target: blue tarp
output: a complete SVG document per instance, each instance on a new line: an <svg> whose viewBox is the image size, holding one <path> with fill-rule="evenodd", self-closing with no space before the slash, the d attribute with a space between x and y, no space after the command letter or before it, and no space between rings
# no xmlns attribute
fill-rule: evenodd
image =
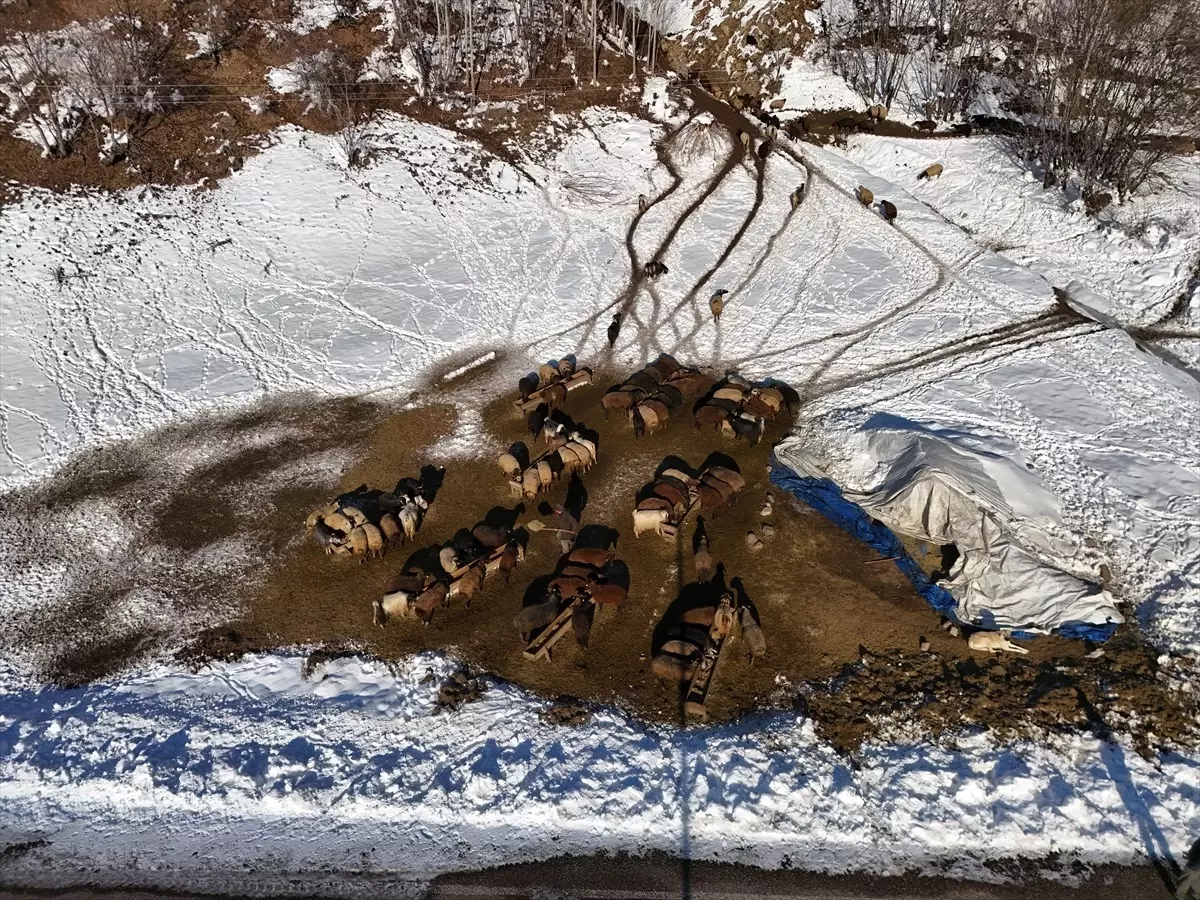
<svg viewBox="0 0 1200 900"><path fill-rule="evenodd" d="M873 518L857 504L845 498L837 484L831 480L802 476L783 464L772 454L770 479L773 484L787 491L860 540L866 543L886 558L894 558L896 566L909 578L917 592L937 611L956 621L957 602L948 591L933 583L908 552L894 532ZM1112 637L1117 626L1113 624L1068 623L1054 630L1055 635L1101 643ZM1037 635L1014 630L1014 636L1028 639Z"/></svg>

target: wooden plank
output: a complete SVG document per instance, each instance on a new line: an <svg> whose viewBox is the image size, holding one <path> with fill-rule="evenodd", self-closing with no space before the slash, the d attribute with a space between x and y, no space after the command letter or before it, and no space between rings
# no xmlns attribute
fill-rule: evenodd
<svg viewBox="0 0 1200 900"><path fill-rule="evenodd" d="M535 659L548 655L550 649L565 633L575 612L581 609L584 603L591 603L589 599L581 594L576 594L569 605L525 648L524 655L528 658Z"/></svg>
<svg viewBox="0 0 1200 900"><path fill-rule="evenodd" d="M520 413L525 414L536 407L540 403L543 392L548 388L561 384L569 392L590 382L590 373L580 370L567 379L554 382L531 393L528 400L517 399L513 401L514 406Z"/></svg>
<svg viewBox="0 0 1200 900"><path fill-rule="evenodd" d="M690 683L688 692L685 698L684 709L686 714L702 719L706 718L706 702L721 656L723 647L729 631L722 631L719 626L722 617L718 615L709 633L710 645L706 649ZM731 601L730 595L726 594L721 604L729 609L736 616L736 607Z"/></svg>
<svg viewBox="0 0 1200 900"><path fill-rule="evenodd" d="M495 550L461 566L449 574L451 582L457 581L460 578L472 567L481 562L490 562L503 554L505 548L503 545Z"/></svg>

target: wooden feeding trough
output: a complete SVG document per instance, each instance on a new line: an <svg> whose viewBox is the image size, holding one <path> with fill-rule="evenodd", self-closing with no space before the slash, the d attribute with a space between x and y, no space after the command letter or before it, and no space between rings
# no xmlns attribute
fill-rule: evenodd
<svg viewBox="0 0 1200 900"><path fill-rule="evenodd" d="M574 596L569 603L550 624L533 640L525 647L524 656L530 659L550 658L551 649L572 627L572 619L576 613L586 613L586 606L592 605L592 600L588 595L581 593Z"/></svg>
<svg viewBox="0 0 1200 900"><path fill-rule="evenodd" d="M733 595L727 592L723 595L709 632L709 643L703 652L691 680L684 701L684 710L686 715L702 719L706 718L706 702L720 659L725 642L731 631L735 616L735 607Z"/></svg>
<svg viewBox="0 0 1200 900"><path fill-rule="evenodd" d="M560 406L567 393L591 383L592 371L585 367L572 371L569 375L557 377L540 384L536 389L521 398L513 401L514 406L520 414L527 415L545 401L552 409Z"/></svg>

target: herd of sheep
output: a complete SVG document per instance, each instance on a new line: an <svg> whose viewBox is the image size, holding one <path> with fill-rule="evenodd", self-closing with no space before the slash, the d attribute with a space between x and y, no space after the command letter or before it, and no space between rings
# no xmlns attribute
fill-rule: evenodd
<svg viewBox="0 0 1200 900"><path fill-rule="evenodd" d="M330 503L309 515L305 525L327 554L352 555L362 561L369 556L380 557L393 545L414 540L428 506L422 481L404 477L392 492L368 489L365 484L336 498Z"/></svg>
<svg viewBox="0 0 1200 900"><path fill-rule="evenodd" d="M561 408L571 386L591 381L591 370L578 369L569 358L545 366L520 380L517 409L526 415L540 452L533 456L525 442L516 442L496 460L515 497L530 501L560 482L571 482L564 507L554 506L563 553L541 592L514 616L514 625L524 641L534 638L526 654L549 657L550 645L570 629L581 647L586 647L597 606L622 607L629 593L629 568L614 554L616 531L600 525L597 533L613 537L579 542L581 509L585 492L581 479L597 461L599 435L571 419ZM373 603L374 622L381 627L392 619L415 618L428 625L437 611L461 600L467 607L491 583L508 578L525 557L530 533L548 527L538 519L518 525L524 504L512 509L497 507L472 528L460 530L450 541L414 552ZM686 402L701 398L693 408L697 428L707 423L754 444L785 404L784 394L772 385L755 385L732 374L716 381L664 354L605 393L600 403L605 413L624 410L637 436L661 431ZM358 487L310 514L306 524L316 543L328 553L365 558L382 555L392 544L414 540L438 490L423 479L403 478L391 492ZM633 520L635 537L649 531L672 538L691 511L700 510L710 517L745 489L745 480L728 459L726 465L711 463L693 473L682 462L661 465L653 480L636 496ZM686 662L712 646L687 629L673 636L668 654ZM701 578L712 578L713 565L705 534L696 548L696 564ZM721 614L691 613L686 626L710 628ZM746 619L734 603L749 643L757 623ZM667 665L656 658L656 674Z"/></svg>

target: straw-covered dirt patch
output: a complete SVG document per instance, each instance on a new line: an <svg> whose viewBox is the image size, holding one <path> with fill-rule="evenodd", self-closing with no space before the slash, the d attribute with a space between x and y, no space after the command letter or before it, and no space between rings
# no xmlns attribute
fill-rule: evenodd
<svg viewBox="0 0 1200 900"><path fill-rule="evenodd" d="M739 632L727 643L708 701L709 720L727 720L756 709L803 706L834 745L848 750L901 720L935 734L978 724L1008 735L1085 728L1131 732L1142 749L1196 741L1196 696L1171 687L1188 676L1186 660L1163 660L1127 628L1094 659L1081 643L1045 637L1028 643L1029 656L987 658L939 627L940 619L893 564L768 482L770 447L789 427L784 415L756 448L692 427L690 412L680 413L663 432L637 439L622 415L605 420L599 401L604 389L627 373L605 373L568 397L565 412L599 433L599 462L583 478L588 497L582 523L616 530L616 552L629 568L631 589L624 607L598 609L586 650L564 637L549 661L527 659L512 617L543 588L562 551L553 532L530 533L527 556L508 581L489 579L468 609L461 601L435 612L431 625L396 617L381 628L373 623L372 604L410 556L441 545L498 508L554 524L540 503L563 503L565 484L520 509L494 459L515 440L533 441L493 368L483 366L401 405L350 399L285 398L235 415L192 421L136 441L80 455L50 483L0 498L0 514L36 524L34 540L7 548L3 569L17 580L60 570L63 589L54 610L25 608L7 624L9 650L35 656L37 673L61 683L82 683L173 650L192 663L303 645L321 657L353 651L392 660L422 650L445 650L463 658L470 679L447 688L455 703L471 701L480 674L499 676L547 697L570 698L551 710L559 722L585 721L593 703L616 704L652 721L679 722L679 691L650 674L652 642L665 611L694 578L691 548L696 516L689 517L677 539L632 535L633 498L668 456L695 469L715 454L734 460L748 484L737 504L705 517L711 548L726 581L739 576L759 613L768 653L752 665ZM304 530L305 515L338 493L364 484L384 489L432 464L445 466L444 479L414 542L369 561L326 556ZM747 531L762 535L764 521L775 529L758 552L747 547ZM127 519L125 529L97 528L115 512ZM935 550L922 560L933 570L940 560ZM767 496L774 498L770 517L760 515Z"/></svg>

